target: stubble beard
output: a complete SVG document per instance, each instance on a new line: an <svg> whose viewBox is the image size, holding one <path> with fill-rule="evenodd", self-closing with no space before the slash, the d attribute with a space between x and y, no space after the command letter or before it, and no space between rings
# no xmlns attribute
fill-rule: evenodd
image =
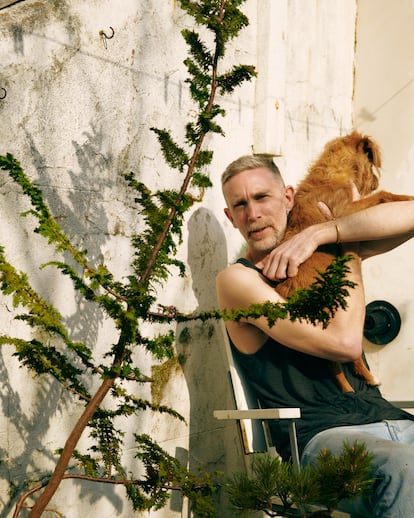
<svg viewBox="0 0 414 518"><path fill-rule="evenodd" d="M249 246L254 250L261 253L269 253L274 249L282 242L284 235L284 230L283 232L277 229L273 229L272 235L261 240L257 240L249 239Z"/></svg>

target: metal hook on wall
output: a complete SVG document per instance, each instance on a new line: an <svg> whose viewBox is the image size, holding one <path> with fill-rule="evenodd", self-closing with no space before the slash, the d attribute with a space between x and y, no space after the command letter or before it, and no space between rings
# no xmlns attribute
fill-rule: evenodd
<svg viewBox="0 0 414 518"><path fill-rule="evenodd" d="M113 38L115 33L113 28L110 25L109 29L111 30L112 34L109 36L106 34L104 30L100 30L99 33L100 36L104 45L105 49L107 48L107 40L111 39Z"/></svg>
<svg viewBox="0 0 414 518"><path fill-rule="evenodd" d="M7 94L7 92L5 88L1 87L0 88L0 100L2 100L6 98Z"/></svg>

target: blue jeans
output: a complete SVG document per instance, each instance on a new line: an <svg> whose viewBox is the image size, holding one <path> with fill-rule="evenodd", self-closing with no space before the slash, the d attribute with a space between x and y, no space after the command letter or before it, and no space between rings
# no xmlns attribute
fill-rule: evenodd
<svg viewBox="0 0 414 518"><path fill-rule="evenodd" d="M373 490L367 497L341 502L339 509L355 516L365 517L398 518L408 518L414 515L414 421L406 420L385 421L357 426L346 426L333 428L319 433L311 439L304 449L301 460L303 466L313 462L321 449L326 448L331 450L335 454L339 453L345 440L352 444L356 439L360 443L365 443L366 447L374 456L374 474L375 480Z"/></svg>

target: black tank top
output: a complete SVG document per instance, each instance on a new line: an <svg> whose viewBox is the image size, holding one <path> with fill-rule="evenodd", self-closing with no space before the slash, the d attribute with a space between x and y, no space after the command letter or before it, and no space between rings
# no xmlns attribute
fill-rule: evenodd
<svg viewBox="0 0 414 518"><path fill-rule="evenodd" d="M308 355L288 348L269 338L256 354L243 354L232 344L234 359L239 365L261 404L264 408L275 407L300 407L302 416L296 423L299 449L300 454L309 440L320 431L339 426L366 424L389 419L410 419L414 420L414 416L394 406L383 398L378 388L369 386L360 378L354 374L352 362L341 364L345 374L355 391L351 393L341 393L329 368L329 361ZM273 442L277 450L284 460L290 458L290 450L288 432L288 424L282 420L269 422ZM246 260L239 260L244 266L257 268Z"/></svg>

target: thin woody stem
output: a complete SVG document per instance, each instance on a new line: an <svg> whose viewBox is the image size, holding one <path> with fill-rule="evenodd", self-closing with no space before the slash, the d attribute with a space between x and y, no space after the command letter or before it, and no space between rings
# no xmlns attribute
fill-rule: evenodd
<svg viewBox="0 0 414 518"><path fill-rule="evenodd" d="M52 498L65 474L66 470L75 448L84 430L92 417L115 382L115 377L108 377L103 382L87 406L73 429L66 442L54 471L44 491L35 503L30 513L30 518L40 518L51 498ZM13 516L19 516L17 514Z"/></svg>
<svg viewBox="0 0 414 518"><path fill-rule="evenodd" d="M177 208L180 204L191 180L194 170L196 162L206 135L209 131L204 131L200 136L196 145L192 156L187 168L187 173L177 197L175 206L171 209L167 218L163 229L158 238L148 262L146 268L139 281L141 283L146 283L151 273L158 254L167 235L174 219L177 213ZM217 44L213 61L211 86L209 98L205 112L206 113L211 113L217 89L217 66L219 58L218 46ZM222 22L224 15L224 7L227 0L223 0L220 9L220 22Z"/></svg>

